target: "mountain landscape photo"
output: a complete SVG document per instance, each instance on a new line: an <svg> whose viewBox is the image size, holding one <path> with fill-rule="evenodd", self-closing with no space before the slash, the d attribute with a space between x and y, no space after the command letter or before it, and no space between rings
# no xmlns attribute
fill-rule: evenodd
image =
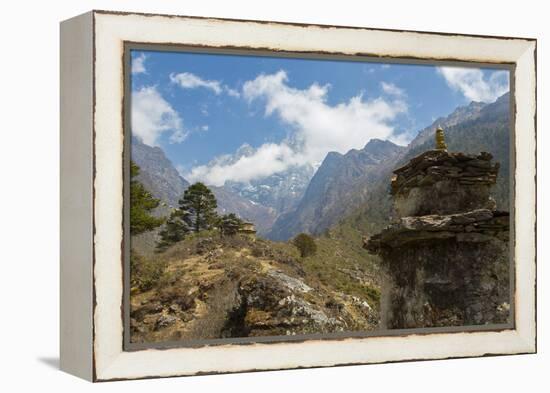
<svg viewBox="0 0 550 393"><path fill-rule="evenodd" d="M508 71L493 69L180 53L134 50L132 54L130 221L130 342L149 343L269 336L299 337L305 335L379 331L383 329L497 323L507 320L509 274L505 259L481 265L478 259L503 254L507 246L508 212L512 210L510 97ZM455 272L452 267L438 270L436 261L448 261L459 257L468 272ZM491 287L491 305L463 294ZM414 255L423 273L400 264L400 255ZM402 280L412 274L423 283L411 290L411 279ZM472 277L467 283L457 277Z"/></svg>

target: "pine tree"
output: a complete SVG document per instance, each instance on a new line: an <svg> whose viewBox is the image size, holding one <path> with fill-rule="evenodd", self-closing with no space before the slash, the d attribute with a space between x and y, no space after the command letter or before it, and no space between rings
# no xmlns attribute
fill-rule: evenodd
<svg viewBox="0 0 550 393"><path fill-rule="evenodd" d="M295 237L292 242L298 249L302 258L316 254L317 247L315 241L313 237L305 233L301 233Z"/></svg>
<svg viewBox="0 0 550 393"><path fill-rule="evenodd" d="M131 162L130 173L130 234L135 235L152 230L159 226L163 223L163 219L152 216L151 212L159 206L159 200L153 197L145 188L142 183L135 179L139 174L139 168L135 163Z"/></svg>
<svg viewBox="0 0 550 393"><path fill-rule="evenodd" d="M219 224L220 232L222 236L234 236L242 227L243 221L239 218L233 213L229 213L220 217Z"/></svg>
<svg viewBox="0 0 550 393"><path fill-rule="evenodd" d="M192 227L191 218L191 214L187 211L179 209L175 209L170 215L163 229L159 232L160 240L156 245L156 252L162 252L172 245L184 239L186 235L190 232Z"/></svg>
<svg viewBox="0 0 550 393"><path fill-rule="evenodd" d="M217 216L215 210L217 207L217 202L215 197L211 190L207 186L200 182L197 182L189 187L184 193L183 198L179 200L180 211L181 210L190 212L193 230L197 232L204 230L210 229L215 222Z"/></svg>

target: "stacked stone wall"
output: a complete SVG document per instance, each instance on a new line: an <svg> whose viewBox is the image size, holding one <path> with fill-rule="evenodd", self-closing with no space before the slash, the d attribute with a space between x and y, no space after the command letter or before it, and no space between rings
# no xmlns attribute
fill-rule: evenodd
<svg viewBox="0 0 550 393"><path fill-rule="evenodd" d="M384 262L390 281L385 294L384 324L389 328L408 328L454 326L507 323L510 319L510 294L509 213L498 211L490 195L491 188L496 182L499 165L491 163L492 156L485 152L475 155L452 153L442 150L432 150L415 157L404 167L396 169L392 181L392 191L396 216L394 221L380 233L365 239L364 247L372 253L379 254Z"/></svg>

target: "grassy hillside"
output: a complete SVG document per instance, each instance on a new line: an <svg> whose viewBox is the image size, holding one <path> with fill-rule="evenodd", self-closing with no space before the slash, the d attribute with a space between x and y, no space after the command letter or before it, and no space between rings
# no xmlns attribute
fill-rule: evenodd
<svg viewBox="0 0 550 393"><path fill-rule="evenodd" d="M316 239L318 249L315 256L304 258L303 267L311 276L317 276L320 281L334 290L340 291L367 299L378 307L380 296L380 271L378 258L367 253L362 247L362 233L348 223L343 223L326 232Z"/></svg>
<svg viewBox="0 0 550 393"><path fill-rule="evenodd" d="M316 240L318 249L316 255L300 259L298 251L292 244L239 236L221 238L217 232L203 232L189 237L160 254L148 257L133 254L131 280L131 341L136 342L157 342L186 339L286 335L348 331L366 331L376 329L379 318L380 288L378 284L376 263L361 248L360 234L342 226L341 231L352 231L348 233L328 233Z"/></svg>

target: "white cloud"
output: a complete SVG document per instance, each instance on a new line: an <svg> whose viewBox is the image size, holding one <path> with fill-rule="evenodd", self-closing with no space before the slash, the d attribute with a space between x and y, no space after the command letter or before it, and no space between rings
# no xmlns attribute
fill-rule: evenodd
<svg viewBox="0 0 550 393"><path fill-rule="evenodd" d="M169 143L172 144L178 144L183 142L186 138L188 134L186 131L179 129L177 130L176 130L170 135L169 139Z"/></svg>
<svg viewBox="0 0 550 393"><path fill-rule="evenodd" d="M227 94L232 97L239 98L240 98L240 94L238 90L233 89L226 86L224 86L224 88Z"/></svg>
<svg viewBox="0 0 550 393"><path fill-rule="evenodd" d="M399 115L407 111L407 105L402 99L395 97L391 100L380 98L364 101L361 93L345 102L330 106L326 100L330 85L322 86L316 83L302 90L289 86L286 72L281 71L268 75L262 74L255 79L245 83L243 87L243 95L249 102L260 100L265 104L265 116L277 116L281 122L288 126L291 133L288 139L278 144L268 143L261 146L249 156L241 157L237 162L228 164L218 163L213 165L196 167L185 177L192 181L201 180L214 185L223 185L226 180L247 181L264 177L285 170L292 166L305 164L318 165L330 151L345 153L354 148L362 148L372 138L388 139L403 143L402 137L396 135L391 123Z"/></svg>
<svg viewBox="0 0 550 393"><path fill-rule="evenodd" d="M203 131L207 131L209 130L209 126L208 125L204 125L200 127L200 130Z"/></svg>
<svg viewBox="0 0 550 393"><path fill-rule="evenodd" d="M438 73L442 75L451 89L461 92L466 98L473 101L492 102L509 90L509 73L506 71L493 71L487 79L480 69L472 68L448 67L437 67Z"/></svg>
<svg viewBox="0 0 550 393"><path fill-rule="evenodd" d="M381 87L384 93L398 97L403 97L406 95L404 90L396 86L395 84L391 83L387 83L382 81L381 83Z"/></svg>
<svg viewBox="0 0 550 393"><path fill-rule="evenodd" d="M134 74L146 73L147 72L145 66L145 61L147 57L144 53L140 53L137 57L133 57L131 65L131 73Z"/></svg>
<svg viewBox="0 0 550 393"><path fill-rule="evenodd" d="M176 74L170 74L170 78L171 82L177 84L181 87L185 89L190 89L202 87L211 90L218 95L222 93L222 87L219 81L213 80L206 80L194 74L187 72Z"/></svg>
<svg viewBox="0 0 550 393"><path fill-rule="evenodd" d="M171 133L170 143L181 143L187 136L188 132L184 129L182 120L180 116L162 96L154 86L148 86L132 92L132 105L131 112L132 134L141 139L143 143L152 146L158 145L158 139L162 133L166 132Z"/></svg>
<svg viewBox="0 0 550 393"><path fill-rule="evenodd" d="M233 163L227 164L216 164L212 166L208 166L204 165L193 168L192 171L184 176L188 181L193 182L201 179L211 185L222 186L226 181L231 180L241 182L246 182L252 179L266 177L272 174L285 170L290 166L296 164L296 154L289 146L283 143L279 144L268 143L261 146L251 156L243 156Z"/></svg>
<svg viewBox="0 0 550 393"><path fill-rule="evenodd" d="M228 86L217 80L207 80L200 77L194 74L187 72L176 74L174 73L170 74L170 78L171 82L176 84L185 89L192 89L201 87L213 91L217 96L223 92L232 97L236 98L240 98L240 93L239 91Z"/></svg>
<svg viewBox="0 0 550 393"><path fill-rule="evenodd" d="M387 64L365 63L369 65L365 65L364 70L364 72L369 74L373 74L377 72L386 70L386 69L390 68L390 65Z"/></svg>

